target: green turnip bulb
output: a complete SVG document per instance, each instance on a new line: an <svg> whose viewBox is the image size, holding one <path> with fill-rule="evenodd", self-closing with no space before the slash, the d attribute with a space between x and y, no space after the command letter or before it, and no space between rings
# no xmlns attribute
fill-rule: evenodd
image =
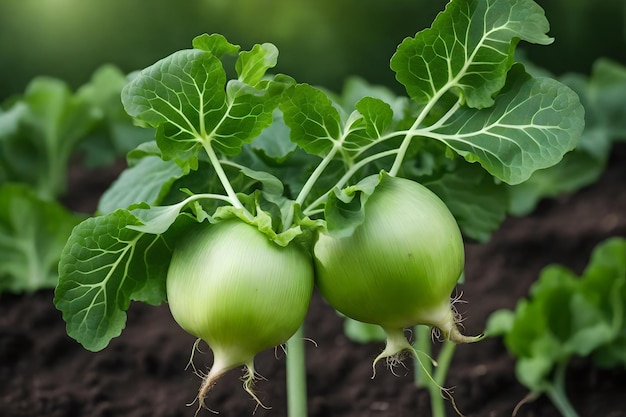
<svg viewBox="0 0 626 417"><path fill-rule="evenodd" d="M458 319L451 305L450 297L464 269L464 246L462 236L456 221L444 203L432 192L425 187L411 180L392 177L383 173L375 190L364 204L364 220L350 236L336 237L329 233L320 233L314 248L314 257L316 269L316 283L322 295L337 311L355 320L380 325L387 333L387 346L374 363L383 358L394 357L404 351L415 352L404 336L404 328L418 325L426 325L440 330L445 338L455 342L470 342L477 339L462 335L457 328Z"/></svg>
<svg viewBox="0 0 626 417"><path fill-rule="evenodd" d="M255 227L240 220L227 220L215 224L203 225L190 235L184 237L174 250L167 278L167 296L170 309L175 320L183 329L207 343L213 352L214 362L198 393L199 406L205 406L205 398L218 379L227 371L236 367L245 366L247 371L243 387L258 401L251 387L254 376L253 358L258 353L286 342L296 331L303 322L311 299L314 282L313 265L309 253L293 242L284 248L277 245Z"/></svg>

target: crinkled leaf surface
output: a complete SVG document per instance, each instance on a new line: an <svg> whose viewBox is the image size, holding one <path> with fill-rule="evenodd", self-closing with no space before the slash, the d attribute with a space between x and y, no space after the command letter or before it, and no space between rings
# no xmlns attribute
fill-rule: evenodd
<svg viewBox="0 0 626 417"><path fill-rule="evenodd" d="M285 99L281 101L280 108L283 113L285 123L291 130L291 140L308 153L325 157L341 138L342 130L341 118L339 112L329 97L322 91L306 84L300 84L287 89Z"/></svg>
<svg viewBox="0 0 626 417"><path fill-rule="evenodd" d="M461 107L442 123L436 125L427 135L442 141L470 162L478 161L488 172L510 184L517 184L527 179L535 170L548 167L559 162L565 153L575 147L584 125L584 110L574 92L563 84L548 78L531 78L520 65L509 72L509 79L506 87L496 98L494 105L487 109L476 109Z"/></svg>
<svg viewBox="0 0 626 417"><path fill-rule="evenodd" d="M239 153L243 144L252 141L263 129L271 124L273 111L277 104L277 97L282 91L282 83L288 83L288 79L282 77L280 82L267 81L257 82L272 62L267 56L271 47L263 46L260 52L254 50L241 59L242 79L226 81L226 74L220 58L223 53L235 51L233 46L224 44L223 37L216 36L195 38L195 45L204 48L178 51L140 72L122 91L122 101L127 112L134 117L157 128L157 142L165 159L172 159L184 167L197 167L197 153L202 146L208 146L225 155L233 156ZM244 81L254 81L255 85L248 84Z"/></svg>
<svg viewBox="0 0 626 417"><path fill-rule="evenodd" d="M448 3L446 9L438 15L430 28L420 32L413 38L407 38L399 46L391 61L391 67L396 73L397 79L405 86L410 97L419 103L426 103L440 96L444 91L457 90L467 105L473 108L487 107L493 104L492 96L504 86L507 72L513 63L513 50L519 39L538 44L549 44L553 40L545 35L550 27L542 9L531 0L456 0Z"/></svg>
<svg viewBox="0 0 626 417"><path fill-rule="evenodd" d="M87 219L75 228L62 253L59 268L59 282L56 289L54 301L57 308L62 311L67 327L67 333L78 341L87 349L97 352L107 346L111 338L118 336L125 326L127 310L132 298L153 304L157 304L165 301L165 280L171 252L162 235L148 234L133 230L128 227L143 224L138 218L126 210L120 209L106 215Z"/></svg>

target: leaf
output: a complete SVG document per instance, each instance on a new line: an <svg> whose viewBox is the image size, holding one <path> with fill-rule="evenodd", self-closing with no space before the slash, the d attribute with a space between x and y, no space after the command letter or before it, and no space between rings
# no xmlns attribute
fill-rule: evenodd
<svg viewBox="0 0 626 417"><path fill-rule="evenodd" d="M583 150L579 147L565 155L562 161L552 167L535 171L528 180L510 187L509 192L510 197L509 212L516 216L523 216L531 213L535 208L540 200L545 198L556 197L565 193L573 192L596 181L604 170L606 165L606 159L598 159L593 155ZM586 130L581 137L581 143L590 139L599 137ZM606 136L602 133L599 140Z"/></svg>
<svg viewBox="0 0 626 417"><path fill-rule="evenodd" d="M603 365L621 363L626 346L625 308L626 304L626 240L622 238L612 238L601 243L594 250L588 265L580 278L571 271L561 265L551 265L542 270L539 278L531 289L531 298L520 300L514 312L496 312L490 317L488 331L494 334L503 334L507 349L519 359L516 368L519 381L535 392L541 392L552 384L551 375L554 368L565 364L574 355L585 357L592 354Z"/></svg>
<svg viewBox="0 0 626 417"><path fill-rule="evenodd" d="M512 311L505 309L501 309L494 312L489 316L486 327L485 334L488 337L502 336L510 332L512 328L515 319L515 315Z"/></svg>
<svg viewBox="0 0 626 417"><path fill-rule="evenodd" d="M280 108L283 113L285 123L291 130L290 139L308 153L320 156L326 156L341 138L341 120L339 112L334 106L330 98L322 91L306 84L299 84L287 90L284 98L280 104Z"/></svg>
<svg viewBox="0 0 626 417"><path fill-rule="evenodd" d="M610 61L600 59L594 65L591 77L574 74L567 74L558 80L573 89L578 95L585 110L585 126L577 146L573 151L565 155L562 161L550 168L538 170L526 181L510 188L511 198L511 213L520 216L530 213L541 199L575 191L596 181L605 169L613 141L626 137L626 123L621 115L626 107L626 68Z"/></svg>
<svg viewBox="0 0 626 417"><path fill-rule="evenodd" d="M351 340L360 343L380 342L386 340L386 335L381 326L357 321L345 316L344 321L344 334Z"/></svg>
<svg viewBox="0 0 626 417"><path fill-rule="evenodd" d="M506 217L509 202L507 189L494 181L492 177L483 170L473 164L461 163L452 171L448 172L433 180L427 179L421 182L441 198L454 216L465 236L480 242L486 242L499 227Z"/></svg>
<svg viewBox="0 0 626 417"><path fill-rule="evenodd" d="M4 168L8 180L28 183L37 189L39 196L47 200L53 200L65 192L69 159L79 144L97 121L97 114L93 113L90 105L74 95L64 82L50 77L37 77L30 82L24 95L12 104L18 109L6 111L14 118L9 129L0 129L0 163Z"/></svg>
<svg viewBox="0 0 626 417"><path fill-rule="evenodd" d="M352 133L346 136L343 148L350 152L358 152L383 136L391 126L394 117L392 108L389 104L379 99L371 97L364 97L355 104L364 128L360 128L360 121L351 121L351 125Z"/></svg>
<svg viewBox="0 0 626 417"><path fill-rule="evenodd" d="M284 121L281 110L275 109L273 116L273 122L268 128L264 129L258 137L250 145L254 152L265 162L274 165L279 165L286 161L297 149L297 144L289 140L290 131Z"/></svg>
<svg viewBox="0 0 626 417"><path fill-rule="evenodd" d="M617 62L604 58L599 58L593 65L589 86L590 90L591 99L598 115L599 122L607 127L610 136L612 140L626 140L626 66Z"/></svg>
<svg viewBox="0 0 626 417"><path fill-rule="evenodd" d="M275 80L265 80L252 86L241 80L231 80L226 84L226 74L219 57L213 54L212 50L219 54L234 52L235 48L219 35L197 38L194 44L205 49L179 50L140 72L122 91L122 101L127 112L132 116L152 126L157 128L157 142L164 158L174 160L186 170L197 168L197 155L200 148L206 145L227 156L233 156L239 153L243 144L251 142L266 127L272 123L272 114L282 90L292 81L287 77L279 77ZM248 80L257 80L263 71L257 68ZM265 51L271 47L265 46Z"/></svg>
<svg viewBox="0 0 626 417"><path fill-rule="evenodd" d="M347 79L344 85L338 101L344 110L349 113L354 109L360 100L367 97L377 99L389 105L395 118L401 118L408 107L409 99L404 96L399 96L385 86L370 84L361 78L356 76L352 76Z"/></svg>
<svg viewBox="0 0 626 417"><path fill-rule="evenodd" d="M112 212L120 208L126 208L133 204L145 202L151 205L160 204L170 190L173 183L184 175L183 169L171 161L163 161L159 156L146 156L138 161L135 165L124 170L108 189L104 192L99 201L98 212L104 214Z"/></svg>
<svg viewBox="0 0 626 417"><path fill-rule="evenodd" d="M31 292L44 288L53 288L58 281L57 266L62 249L74 226L83 219L71 213L58 203L41 200L30 187L23 184L5 183L0 188L0 293L7 291L15 293Z"/></svg>
<svg viewBox="0 0 626 417"><path fill-rule="evenodd" d="M328 233L335 238L340 238L352 235L355 229L364 222L365 216L366 203L369 198L374 192L377 186L388 178L388 174L381 172L381 175L374 175L367 177L354 186L349 186L342 190L336 189L329 195L325 207L325 217Z"/></svg>
<svg viewBox="0 0 626 417"><path fill-rule="evenodd" d="M217 58L221 58L225 55L235 55L239 52L240 46L232 44L221 34L203 34L194 38L192 42L192 46L197 49L209 52Z"/></svg>
<svg viewBox="0 0 626 417"><path fill-rule="evenodd" d="M90 167L109 165L113 164L118 157L123 156L142 143L154 138L154 131L133 124L132 118L125 112L119 97L124 86L128 81L128 77L118 68L112 65L104 65L96 70L88 83L80 87L76 93L76 97L90 105L94 114L99 121L80 144L80 149L84 154L83 165Z"/></svg>
<svg viewBox="0 0 626 417"><path fill-rule="evenodd" d="M472 108L483 108L493 105L493 95L504 86L507 72L513 63L514 48L519 40L545 45L551 43L552 39L546 36L549 26L542 9L531 0L456 0L448 3L445 10L437 16L431 27L418 33L414 38L407 38L399 46L391 61L391 67L396 73L396 79L405 86L410 97L418 103L426 103L440 96L447 90L457 91L466 105Z"/></svg>
<svg viewBox="0 0 626 417"><path fill-rule="evenodd" d="M240 54L235 67L237 72L239 81L252 86L256 86L265 75L266 71L276 65L278 56L278 50L273 44L267 43L262 44L257 44L253 46L252 50L243 52Z"/></svg>
<svg viewBox="0 0 626 417"><path fill-rule="evenodd" d="M201 146L201 141L211 130L211 121L218 120L224 115L226 94L224 90L226 76L220 60L209 52L195 49L178 51L141 71L122 91L122 102L128 114L158 129L157 134L157 142L165 158L178 161L181 166L188 165L197 166L197 151Z"/></svg>
<svg viewBox="0 0 626 417"><path fill-rule="evenodd" d="M106 215L87 219L74 229L62 253L59 265L59 281L55 293L54 302L57 308L62 311L63 317L67 324L67 333L83 345L87 350L97 351L106 347L111 339L119 335L125 326L127 310L131 299L139 295L148 293L142 291L146 285L156 286L162 289L158 298L154 290L148 291L152 303L164 302L165 298L165 280L171 252L163 236L142 233L127 227L140 225L142 221L126 210L118 210Z"/></svg>
<svg viewBox="0 0 626 417"><path fill-rule="evenodd" d="M576 94L570 89L557 81L547 78L539 79L531 78L520 64L510 71L507 87L497 96L493 107L479 110L461 107L442 123L437 125L425 135L442 141L470 162L478 162L491 174L509 184L517 184L528 179L534 171L554 165L562 159L564 154L574 148L583 129L583 109Z"/></svg>

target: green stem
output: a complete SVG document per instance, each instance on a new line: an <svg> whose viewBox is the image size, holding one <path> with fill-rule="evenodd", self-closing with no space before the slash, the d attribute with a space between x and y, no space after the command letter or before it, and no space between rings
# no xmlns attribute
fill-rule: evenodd
<svg viewBox="0 0 626 417"><path fill-rule="evenodd" d="M437 358L438 365L434 373L434 379L435 383L429 386L429 390L432 412L433 417L446 417L445 406L445 399L442 395L442 387L444 386L448 371L456 348L456 344L450 341L446 340L443 344Z"/></svg>
<svg viewBox="0 0 626 417"><path fill-rule="evenodd" d="M567 398L565 387L565 376L568 361L563 361L557 365L554 376L553 383L547 388L546 393L549 398L563 417L578 417L577 413Z"/></svg>
<svg viewBox="0 0 626 417"><path fill-rule="evenodd" d="M294 203L301 206L311 191L313 187L324 171L333 159L341 146L335 146L322 160L308 179L299 193ZM284 222L283 229L288 229L292 225L294 214L294 208L293 205L289 208L289 211Z"/></svg>
<svg viewBox="0 0 626 417"><path fill-rule="evenodd" d="M430 335L430 329L425 326L415 326L414 330L416 337L414 344L416 351L424 356L432 357L432 351ZM429 375L432 375L433 369L433 365L431 361L423 361L421 365L418 362L416 357L414 365L414 371L415 385L418 387L428 387L431 382Z"/></svg>
<svg viewBox="0 0 626 417"><path fill-rule="evenodd" d="M287 359L286 363L287 373L287 399L288 417L307 417L307 395L306 378L305 355L303 325L298 330L287 342Z"/></svg>
<svg viewBox="0 0 626 417"><path fill-rule="evenodd" d="M449 368L456 348L456 344L450 341L446 340L442 346L436 361L437 365L435 369L430 361L423 361L420 365L416 360L415 367L415 382L416 386L428 389L431 406L431 413L432 417L445 417L445 399L442 395L441 391L446 379ZM432 349L430 339L430 329L425 326L416 326L415 330L417 337L415 344L416 350L424 355L432 356Z"/></svg>
<svg viewBox="0 0 626 417"><path fill-rule="evenodd" d="M215 171L233 206L237 208L243 209L247 216L252 220L253 217L245 208L238 198L217 156L209 142L203 141L202 144L208 156L212 166Z"/></svg>
<svg viewBox="0 0 626 417"><path fill-rule="evenodd" d="M382 152L363 159L353 165L341 178L334 186L333 188L342 188L350 179L360 169L366 165L374 161L397 153L397 150L394 149ZM312 211L326 201L330 192L332 192L332 189L325 193L308 206L303 212L306 215L311 215Z"/></svg>

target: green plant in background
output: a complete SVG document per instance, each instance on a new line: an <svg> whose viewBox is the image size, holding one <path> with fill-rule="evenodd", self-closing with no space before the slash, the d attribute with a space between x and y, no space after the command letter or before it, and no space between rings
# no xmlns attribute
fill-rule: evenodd
<svg viewBox="0 0 626 417"><path fill-rule="evenodd" d="M598 245L592 254L589 264L580 277L565 267L558 265L548 266L542 271L538 280L531 288L529 298L520 300L515 311L501 310L493 313L488 322L487 333L491 336L502 336L507 349L517 358L516 371L518 380L531 391L531 399L545 393L564 417L574 417L578 415L566 395L565 376L569 362L574 356L589 357L600 367L626 366L626 240L622 238L612 238Z"/></svg>
<svg viewBox="0 0 626 417"><path fill-rule="evenodd" d="M0 291L22 292L54 287L57 282L57 266L61 251L73 227L84 219L84 215L70 213L59 201L67 192L68 170L74 158L80 155L84 167L109 165L150 136L149 130L133 126L132 120L124 111L119 99L120 93L128 78L115 67L104 66L93 74L92 80L73 93L63 81L48 76L33 79L22 96L8 99L0 110L0 232Z"/></svg>
<svg viewBox="0 0 626 417"><path fill-rule="evenodd" d="M288 399L289 416L307 415L302 328L296 330L279 318L290 313L266 303L265 279L254 280L280 270L275 279L294 280L280 258L308 252L311 267L326 265L329 259L319 253L326 240L358 239L374 247L370 239L404 243L392 267L372 258L372 266L380 272L378 285L390 285L384 296L396 294L404 311L417 313L400 318L388 297L380 301L376 290L337 296L340 304L365 305L382 301L393 314L387 319L375 310L362 315L347 307L344 313L394 329L392 345L398 328L418 325L440 327L445 337L459 334L448 293L460 277L464 254L458 252L459 233L447 219L457 218L461 231L480 238L494 228L493 216L471 216L464 202L481 214L484 202L503 197L495 183L519 184L537 170L557 164L575 146L583 128L583 109L574 91L551 78L534 78L514 61L514 48L520 40L549 45L548 23L541 8L532 1L454 0L438 16L431 27L401 42L390 64L409 97L393 98L384 90L362 85L339 99L323 90L268 71L276 65L278 50L273 44L258 44L244 51L218 34L196 36L190 49L175 52L138 73L122 90L123 107L137 122L155 129L155 141L144 143L129 153L129 167L102 199L99 216L88 218L74 229L62 253L54 302L67 323L67 332L89 350L101 350L123 330L131 300L160 305L172 294L184 297L173 283L182 281L176 258L212 263L224 251L252 256L241 261L245 268L232 271L232 279L218 280L215 286L202 282L208 278L194 268L187 270L190 288L207 288L213 300L222 300L217 318L196 310L171 311L182 327L209 343L218 362L223 345L237 353L225 368L246 364L251 371L253 356L269 344L287 341ZM424 215L434 231L442 224L446 232L431 249L419 230L404 235L400 226L386 228L384 224L412 221L413 211ZM416 207L398 213L376 202L391 184L412 184L393 198ZM191 233L202 230L252 230L257 238L243 239L216 232L192 247L183 243ZM246 324L257 306L270 325L253 332ZM432 300L420 299L420 288L442 286ZM268 260L261 252L258 236L279 255ZM214 379L205 379L198 398L201 407ZM233 286L248 296L235 304ZM426 202L406 190L415 188L428 197ZM405 339L400 353L416 353ZM371 237L370 224L388 236ZM456 256L453 268L445 268L448 254ZM333 274L345 267L340 261L333 261ZM252 306L244 312L229 310L237 305ZM187 295L200 306L198 290ZM439 197L416 183L416 179L435 190ZM443 283L433 278L432 272L441 270ZM218 239L228 242L226 249L213 241ZM459 335L451 340L475 341ZM334 289L328 289L327 298L335 298Z"/></svg>

